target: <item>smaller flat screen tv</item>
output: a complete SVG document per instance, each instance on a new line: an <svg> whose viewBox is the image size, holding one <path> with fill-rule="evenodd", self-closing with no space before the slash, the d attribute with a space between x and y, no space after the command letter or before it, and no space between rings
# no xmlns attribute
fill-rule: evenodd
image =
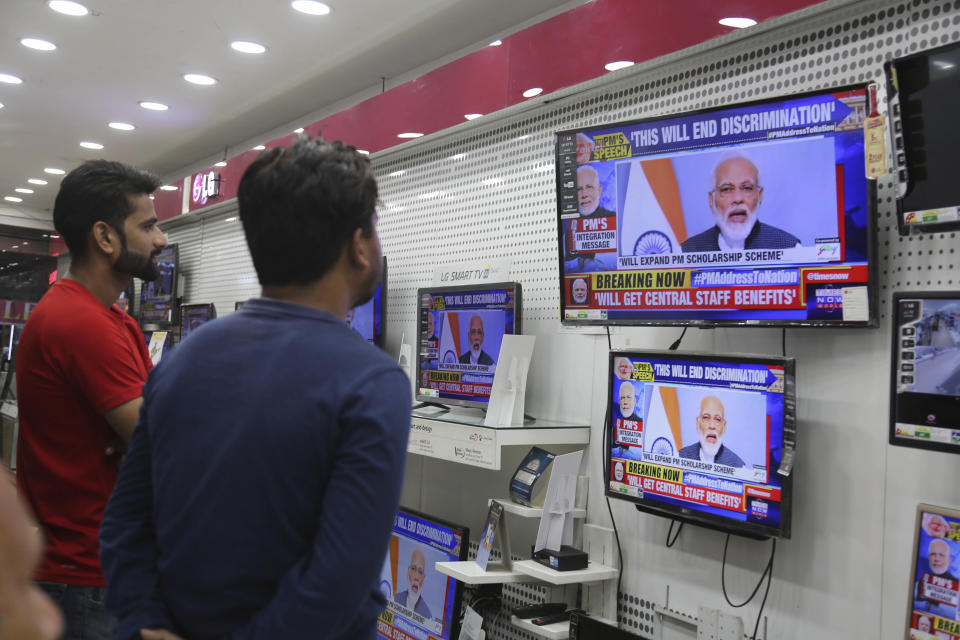
<svg viewBox="0 0 960 640"><path fill-rule="evenodd" d="M607 434L606 494L632 501L643 511L749 537L791 537L792 461L796 439L794 359L773 356L723 355L696 353L610 351L609 359L610 419Z"/></svg>
<svg viewBox="0 0 960 640"><path fill-rule="evenodd" d="M406 639L454 640L458 639L461 613L462 583L437 571L434 563L466 560L469 543L469 529L446 521L402 507L398 512L381 574L380 588L388 604L377 620L377 638L384 640Z"/></svg>
<svg viewBox="0 0 960 640"><path fill-rule="evenodd" d="M180 326L181 331L180 336L181 341L200 326L216 318L216 310L213 303L205 303L201 304L181 305Z"/></svg>
<svg viewBox="0 0 960 640"><path fill-rule="evenodd" d="M177 298L178 248L176 244L172 244L164 248L160 254L157 262L161 277L154 281L145 281L141 283L140 304L140 321L142 325L150 324L165 325L175 324L176 319L174 315L176 308L175 302Z"/></svg>
<svg viewBox="0 0 960 640"><path fill-rule="evenodd" d="M905 637L911 640L933 640L941 638L955 638L960 636L960 623L958 619L960 600L960 511L927 504L918 504L917 511L910 577L910 592Z"/></svg>
<svg viewBox="0 0 960 640"><path fill-rule="evenodd" d="M416 397L418 401L485 408L489 400L503 336L521 333L521 285L515 282L425 288L418 290L418 345Z"/></svg>
<svg viewBox="0 0 960 640"><path fill-rule="evenodd" d="M387 279L387 264L386 257L384 257L381 281L378 285L372 298L365 303L355 307L348 312L346 320L348 325L368 341L380 347L384 347Z"/></svg>
<svg viewBox="0 0 960 640"><path fill-rule="evenodd" d="M956 151L960 145L960 129L956 125L957 106L960 102L960 42L946 45L885 63L890 120L890 131L893 148L899 230L904 236L912 231L941 231L960 228L960 182L956 178Z"/></svg>
<svg viewBox="0 0 960 640"><path fill-rule="evenodd" d="M947 292L899 292L894 294L891 382L891 409L890 442L894 444L956 453L960 453L960 291Z"/></svg>

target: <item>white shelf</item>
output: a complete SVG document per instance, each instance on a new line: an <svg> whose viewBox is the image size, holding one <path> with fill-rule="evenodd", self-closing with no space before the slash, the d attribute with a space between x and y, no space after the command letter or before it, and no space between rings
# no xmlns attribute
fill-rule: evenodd
<svg viewBox="0 0 960 640"><path fill-rule="evenodd" d="M495 498L488 501L488 507L492 500L495 500L503 506L505 512L513 514L519 517L530 518L541 518L543 513L543 507L528 507L514 502L509 498ZM582 508L574 508L573 513L574 519L581 519L586 517L586 509Z"/></svg>
<svg viewBox="0 0 960 640"><path fill-rule="evenodd" d="M556 640L565 640L569 638L570 630L570 625L569 621L563 621L544 626L535 625L528 619L522 619L515 616L511 616L511 623L512 625L536 636Z"/></svg>
<svg viewBox="0 0 960 640"><path fill-rule="evenodd" d="M513 561L514 570L553 585L562 585L580 583L598 582L616 578L618 574L617 569L589 562L587 569L567 571L558 571L533 560Z"/></svg>
<svg viewBox="0 0 960 640"><path fill-rule="evenodd" d="M451 409L449 413L433 416L415 411L412 416L407 452L493 470L501 469L501 448L507 446L517 446L576 445L589 443L590 427L583 425L575 425L540 419L531 424L496 428L483 426L482 414L461 409Z"/></svg>
<svg viewBox="0 0 960 640"><path fill-rule="evenodd" d="M437 571L467 584L525 583L539 582L538 578L516 571L508 571L500 567L489 566L485 572L475 561L454 562L436 562L435 567Z"/></svg>

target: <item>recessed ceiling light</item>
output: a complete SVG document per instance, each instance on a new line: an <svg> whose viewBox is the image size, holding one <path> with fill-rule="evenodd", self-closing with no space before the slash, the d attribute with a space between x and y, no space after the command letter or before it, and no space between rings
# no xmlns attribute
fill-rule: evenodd
<svg viewBox="0 0 960 640"><path fill-rule="evenodd" d="M24 246L26 246L30 243L27 241L23 241L22 244Z"/></svg>
<svg viewBox="0 0 960 640"><path fill-rule="evenodd" d="M56 175L62 175L66 173L64 170L56 168L45 168L44 171L45 172L49 174Z"/></svg>
<svg viewBox="0 0 960 640"><path fill-rule="evenodd" d="M499 39L489 43L488 47L489 46L498 46L502 45L502 40L499 40Z"/></svg>
<svg viewBox="0 0 960 640"><path fill-rule="evenodd" d="M215 162L213 166L218 167L223 167L227 166L227 162L225 161L220 161L216 163Z"/></svg>
<svg viewBox="0 0 960 640"><path fill-rule="evenodd" d="M720 25L736 28L744 28L756 25L757 21L749 18L737 17L729 17L718 20Z"/></svg>
<svg viewBox="0 0 960 640"><path fill-rule="evenodd" d="M3 108L4 107L3 103L0 103L0 108Z"/></svg>
<svg viewBox="0 0 960 640"><path fill-rule="evenodd" d="M171 185L162 185L159 189L166 191L174 191L178 190L178 187Z"/></svg>
<svg viewBox="0 0 960 640"><path fill-rule="evenodd" d="M155 102L149 101L140 101L138 104L143 108L149 110L160 111L164 111L168 110L168 106L162 103Z"/></svg>
<svg viewBox="0 0 960 640"><path fill-rule="evenodd" d="M60 235L52 234L50 236L51 239L59 239L60 237Z"/></svg>
<svg viewBox="0 0 960 640"><path fill-rule="evenodd" d="M0 82L11 84L22 84L23 80L20 78L14 75L4 73L0 73Z"/></svg>
<svg viewBox="0 0 960 640"><path fill-rule="evenodd" d="M54 43L44 40L36 38L24 37L19 40L22 45L35 50L46 51L52 51L58 49Z"/></svg>
<svg viewBox="0 0 960 640"><path fill-rule="evenodd" d="M83 16L89 13L88 9L82 4L68 0L49 0L47 4L52 10L66 15L75 16Z"/></svg>
<svg viewBox="0 0 960 640"><path fill-rule="evenodd" d="M258 43L250 41L234 41L230 43L230 47L239 52L251 54L261 54L266 51L266 47Z"/></svg>
<svg viewBox="0 0 960 640"><path fill-rule="evenodd" d="M152 200L156 199L155 198L155 196L153 195L149 195L148 198Z"/></svg>
<svg viewBox="0 0 960 640"><path fill-rule="evenodd" d="M26 188L15 188L15 191L19 193L26 194L33 194L34 190Z"/></svg>
<svg viewBox="0 0 960 640"><path fill-rule="evenodd" d="M302 127L300 127L294 130L295 135L296 134L300 134L304 133L304 128Z"/></svg>
<svg viewBox="0 0 960 640"><path fill-rule="evenodd" d="M101 150L105 147L101 144L96 142L88 141L80 141L80 146L87 149L96 150Z"/></svg>
<svg viewBox="0 0 960 640"><path fill-rule="evenodd" d="M16 203L20 203L23 201L22 198L17 197L13 196L5 196L3 200Z"/></svg>
<svg viewBox="0 0 960 640"><path fill-rule="evenodd" d="M300 12L310 15L326 15L331 12L331 8L324 3L313 0L293 0L291 3L292 8Z"/></svg>
<svg viewBox="0 0 960 640"><path fill-rule="evenodd" d="M183 75L184 80L190 83L203 86L209 86L217 84L218 81L213 77L202 74L187 73Z"/></svg>
<svg viewBox="0 0 960 640"><path fill-rule="evenodd" d="M369 155L371 153L367 150L361 149L357 149L358 153L365 155Z"/></svg>
<svg viewBox="0 0 960 640"><path fill-rule="evenodd" d="M535 87L524 91L522 94L524 98L530 98L538 95L542 93L543 89L539 87Z"/></svg>
<svg viewBox="0 0 960 640"><path fill-rule="evenodd" d="M633 61L616 61L605 64L605 69L608 71L615 71L632 66L635 64Z"/></svg>
<svg viewBox="0 0 960 640"><path fill-rule="evenodd" d="M135 129L135 126L131 124L122 122L110 122L108 125L109 127L117 130L126 131L131 131Z"/></svg>
<svg viewBox="0 0 960 640"><path fill-rule="evenodd" d="M410 139L422 137L425 134L418 132L405 132L397 134L398 138L406 139Z"/></svg>
<svg viewBox="0 0 960 640"><path fill-rule="evenodd" d="M31 184L43 186L48 184L48 182L44 180L31 178L26 181Z"/></svg>
<svg viewBox="0 0 960 640"><path fill-rule="evenodd" d="M483 116L483 114L477 113L472 113L470 114L465 114L464 116L466 120L473 120L479 118Z"/></svg>
<svg viewBox="0 0 960 640"><path fill-rule="evenodd" d="M19 245L13 245L12 248L14 249L18 249L19 247ZM5 199L9 199L11 198L7 198ZM14 263L12 264L16 264L18 263Z"/></svg>
<svg viewBox="0 0 960 640"><path fill-rule="evenodd" d="M259 145L258 145L252 148L252 150L259 151L265 150L266 149L265 145L261 145L263 144Z"/></svg>

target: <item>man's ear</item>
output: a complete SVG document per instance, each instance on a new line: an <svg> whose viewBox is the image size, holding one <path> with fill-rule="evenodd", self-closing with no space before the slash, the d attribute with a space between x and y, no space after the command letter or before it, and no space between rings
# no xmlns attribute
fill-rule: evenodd
<svg viewBox="0 0 960 640"><path fill-rule="evenodd" d="M761 206L759 205L762 204L763 194L764 192L763 187L759 187L758 190L758 197L757 206Z"/></svg>
<svg viewBox="0 0 960 640"><path fill-rule="evenodd" d="M355 266L361 269L367 269L371 266L373 258L370 251L370 243L362 228L356 228L350 238L347 249L350 262Z"/></svg>
<svg viewBox="0 0 960 640"><path fill-rule="evenodd" d="M116 230L104 221L96 221L91 229L93 242L104 254L113 255L120 252L121 243L119 235Z"/></svg>

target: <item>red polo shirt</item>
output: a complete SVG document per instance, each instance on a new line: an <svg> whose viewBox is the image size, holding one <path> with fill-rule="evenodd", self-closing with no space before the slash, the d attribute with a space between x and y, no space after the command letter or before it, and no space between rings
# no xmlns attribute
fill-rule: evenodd
<svg viewBox="0 0 960 640"><path fill-rule="evenodd" d="M104 454L115 434L102 414L140 396L152 363L142 334L134 319L114 305L108 309L77 281L63 279L55 284L32 311L24 328L17 351L16 374L19 414L19 430L17 464L18 487L32 508L46 538L45 556L36 579L85 586L101 586L105 583L100 569L98 533L103 511L118 475L117 460Z"/></svg>

